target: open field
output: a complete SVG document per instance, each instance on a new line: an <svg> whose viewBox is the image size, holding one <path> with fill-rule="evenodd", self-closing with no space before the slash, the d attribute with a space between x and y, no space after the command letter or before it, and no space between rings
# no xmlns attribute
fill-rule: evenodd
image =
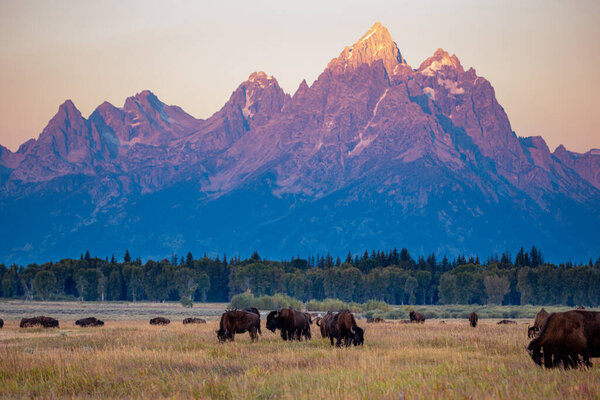
<svg viewBox="0 0 600 400"><path fill-rule="evenodd" d="M265 330L263 317L263 333L258 343L251 343L247 334L237 336L235 343L219 344L216 338L217 321L213 318L205 325L183 326L179 320L163 327L149 326L146 318L108 320L103 328L77 328L72 319L61 319L61 329L18 329L18 320L9 318L0 333L0 398L36 396L50 398L62 397L209 398L309 398L313 399L382 398L492 398L600 398L600 364L589 370L545 370L535 366L525 351L527 320L521 320L515 325L497 326L494 320L485 320L475 329L470 328L466 320L429 321L422 325L391 323L367 325L362 319L358 324L366 327L366 344L363 348L333 349L318 333L318 327L313 325L313 340L309 342L282 342L278 335Z"/></svg>

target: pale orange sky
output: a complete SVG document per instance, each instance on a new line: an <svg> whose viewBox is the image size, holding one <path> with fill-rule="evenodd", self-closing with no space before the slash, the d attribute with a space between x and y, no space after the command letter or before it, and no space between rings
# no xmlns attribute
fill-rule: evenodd
<svg viewBox="0 0 600 400"><path fill-rule="evenodd" d="M330 60L361 36L377 20L386 26L409 64L415 68L440 47L458 56L465 69L472 67L492 84L518 136L542 135L552 150L561 143L571 150L581 152L600 147L600 73L600 0L556 1L552 0L487 2L483 1L312 1L295 2L267 1L181 1L0 1L0 143L14 151L23 142L38 135L65 99L71 98L86 118L105 99L120 108L127 97L149 88L164 102L178 105L195 117L206 118L219 109L228 99L232 91L254 71L263 70L277 79L286 92L293 94L304 77L311 84Z"/></svg>

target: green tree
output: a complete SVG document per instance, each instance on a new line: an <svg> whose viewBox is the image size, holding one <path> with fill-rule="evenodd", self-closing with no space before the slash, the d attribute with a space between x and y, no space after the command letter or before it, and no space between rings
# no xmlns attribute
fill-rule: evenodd
<svg viewBox="0 0 600 400"><path fill-rule="evenodd" d="M126 264L123 268L123 276L125 280L129 297L134 302L137 300L142 298L143 294L143 270L140 266L132 264Z"/></svg>
<svg viewBox="0 0 600 400"><path fill-rule="evenodd" d="M119 300L121 296L122 283L120 274L118 270L113 270L110 274L108 279L107 288L108 295L110 300Z"/></svg>
<svg viewBox="0 0 600 400"><path fill-rule="evenodd" d="M33 280L33 288L36 294L44 301L48 300L49 296L53 294L56 289L57 280L55 275L52 271L42 270L37 272Z"/></svg>
<svg viewBox="0 0 600 400"><path fill-rule="evenodd" d="M189 268L185 267L177 270L175 274L175 279L177 288L180 298L180 302L186 307L193 307L193 297L194 293L198 287L196 275L194 271Z"/></svg>
<svg viewBox="0 0 600 400"><path fill-rule="evenodd" d="M206 302L207 300L207 293L211 286L210 278L209 278L208 274L202 272L198 274L197 279L198 289L197 289L200 293L201 298L200 296L202 302Z"/></svg>
<svg viewBox="0 0 600 400"><path fill-rule="evenodd" d="M97 269L98 276L97 283L98 281L97 288L98 296L102 302L105 300L107 287L107 279L106 277L100 268Z"/></svg>
<svg viewBox="0 0 600 400"><path fill-rule="evenodd" d="M418 286L418 282L416 278L415 278L411 276L406 279L405 285L405 289L404 287L406 293L409 297L408 303L412 305L416 303L416 298L414 293Z"/></svg>
<svg viewBox="0 0 600 400"><path fill-rule="evenodd" d="M422 304L426 304L426 298L427 290L428 290L431 279L431 273L425 270L421 270L416 273L415 277L418 283L418 287L419 291L422 295Z"/></svg>
<svg viewBox="0 0 600 400"><path fill-rule="evenodd" d="M483 280L488 299L488 304L501 304L504 297L510 290L510 281L505 276L500 276L488 275Z"/></svg>

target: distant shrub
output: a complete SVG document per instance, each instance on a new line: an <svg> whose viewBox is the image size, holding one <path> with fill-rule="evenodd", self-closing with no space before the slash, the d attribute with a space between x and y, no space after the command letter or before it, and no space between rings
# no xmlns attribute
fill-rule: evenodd
<svg viewBox="0 0 600 400"><path fill-rule="evenodd" d="M363 311L370 311L375 310L388 311L392 310L392 307L385 302L384 301L370 300L365 303L362 306Z"/></svg>
<svg viewBox="0 0 600 400"><path fill-rule="evenodd" d="M256 307L260 310L273 310L284 307L290 307L296 309L302 309L302 303L298 300L283 294L276 294L272 296L266 295L255 297L251 292L246 292L240 294L234 295L230 301L229 308L236 309L243 309L252 307Z"/></svg>
<svg viewBox="0 0 600 400"><path fill-rule="evenodd" d="M401 308L397 308L399 309L394 309L389 311L375 310L366 311L363 315L367 318L382 318L388 320L393 320L408 319L408 311Z"/></svg>

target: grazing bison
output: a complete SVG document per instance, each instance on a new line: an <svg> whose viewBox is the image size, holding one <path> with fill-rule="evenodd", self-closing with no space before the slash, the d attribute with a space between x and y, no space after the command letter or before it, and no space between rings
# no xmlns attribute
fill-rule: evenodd
<svg viewBox="0 0 600 400"><path fill-rule="evenodd" d="M301 331L301 335L304 336L305 340L310 340L312 337L311 332L312 318L310 313L304 312L305 318L306 319L303 330Z"/></svg>
<svg viewBox="0 0 600 400"><path fill-rule="evenodd" d="M543 308L536 314L533 326L529 327L528 330L528 337L532 338L536 336L541 330L549 315L547 311Z"/></svg>
<svg viewBox="0 0 600 400"><path fill-rule="evenodd" d="M281 332L281 336L283 340L301 340L303 334L308 341L309 337L304 334L310 330L310 323L305 313L288 308L282 308L281 310L270 312L267 316L267 320L266 327L274 333L278 328Z"/></svg>
<svg viewBox="0 0 600 400"><path fill-rule="evenodd" d="M340 347L343 340L346 347L350 346L350 344L354 344L356 346L364 344L364 334L365 330L357 326L354 315L349 310L343 310L329 318L327 320L329 340L332 346L334 345L334 339L336 339L335 346Z"/></svg>
<svg viewBox="0 0 600 400"><path fill-rule="evenodd" d="M539 335L530 342L527 349L534 362L541 366L543 357L543 365L547 368L556 367L562 365L566 368L577 368L580 363L579 356L583 356L583 364L589 368L592 364L589 358L600 357L600 312L573 310L565 312L553 313L549 315Z"/></svg>
<svg viewBox="0 0 600 400"><path fill-rule="evenodd" d="M221 317L219 328L216 332L219 341L224 342L227 340L234 341L235 334L248 332L252 341L258 340L258 334L262 334L260 327L260 316L253 312L242 310L227 310Z"/></svg>
<svg viewBox="0 0 600 400"><path fill-rule="evenodd" d="M318 317L316 323L320 328L320 330L322 338L327 338L328 336L327 323L328 319L332 317L334 315L330 312L327 312L323 317L319 318Z"/></svg>
<svg viewBox="0 0 600 400"><path fill-rule="evenodd" d="M184 325L189 324L204 324L207 322L203 319L194 317L189 317L191 318L185 318L182 322Z"/></svg>
<svg viewBox="0 0 600 400"><path fill-rule="evenodd" d="M103 326L105 322L94 317L89 317L87 318L80 319L75 322L75 324L81 327L94 327Z"/></svg>
<svg viewBox="0 0 600 400"><path fill-rule="evenodd" d="M410 321L416 323L424 323L426 318L425 317L422 313L415 311L411 311L409 314Z"/></svg>
<svg viewBox="0 0 600 400"><path fill-rule="evenodd" d="M41 326L45 328L59 328L59 321L53 318L49 317L41 316L30 318L23 318L20 323L20 328L25 328L37 326Z"/></svg>
<svg viewBox="0 0 600 400"><path fill-rule="evenodd" d="M470 325L474 328L477 326L478 318L478 317L477 313L473 311L473 312L470 313L469 318Z"/></svg>
<svg viewBox="0 0 600 400"><path fill-rule="evenodd" d="M4 323L3 319L0 318L0 329L3 328Z"/></svg>
<svg viewBox="0 0 600 400"><path fill-rule="evenodd" d="M156 317L152 319L148 322L152 325L166 325L170 324L170 320L166 318L162 317Z"/></svg>
<svg viewBox="0 0 600 400"><path fill-rule="evenodd" d="M386 321L382 318L376 317L377 318L368 317L366 321L368 323L382 323Z"/></svg>
<svg viewBox="0 0 600 400"><path fill-rule="evenodd" d="M497 322L498 325L509 324L516 324L516 322L511 320L504 319Z"/></svg>

